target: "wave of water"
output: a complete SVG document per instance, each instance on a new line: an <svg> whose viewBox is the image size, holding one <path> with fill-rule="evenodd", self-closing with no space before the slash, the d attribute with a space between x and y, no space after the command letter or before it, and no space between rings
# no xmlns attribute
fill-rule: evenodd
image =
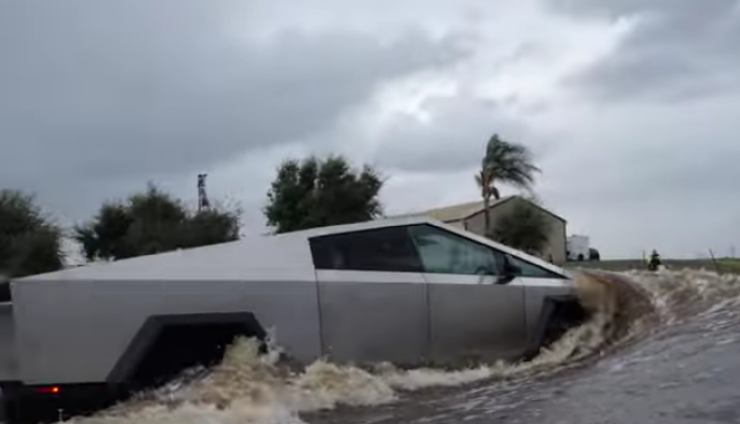
<svg viewBox="0 0 740 424"><path fill-rule="evenodd" d="M740 278L701 271L661 272L656 273L632 272L621 274L582 274L575 279L581 301L591 313L591 318L581 326L572 329L529 362L482 364L477 367L453 370L425 368L402 370L390 364L378 364L370 370L318 361L299 371L279 363L277 349L266 355L260 355L257 342L239 338L227 352L222 363L210 370L192 371L178 380L156 391L142 394L118 406L92 417L74 419L83 424L205 423L242 424L302 424L300 414L320 410L328 410L341 406L373 406L393 403L409 393L427 388L460 386L473 382L536 378L595 360L628 344L650 336L651 329L719 311L740 304Z"/></svg>

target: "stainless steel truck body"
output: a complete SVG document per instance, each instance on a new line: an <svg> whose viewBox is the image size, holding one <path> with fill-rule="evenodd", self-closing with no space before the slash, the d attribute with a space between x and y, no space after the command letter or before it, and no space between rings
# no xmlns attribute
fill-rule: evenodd
<svg viewBox="0 0 740 424"><path fill-rule="evenodd" d="M304 363L323 357L340 362L391 361L402 365L516 358L536 350L546 339L548 328L572 312L564 312L574 304L574 289L568 275L558 267L468 232L425 218L404 218L316 229L280 235L246 238L239 241L81 267L19 279L11 283L11 299L0 304L0 380L11 419L21 422L36 419L23 412L24 399L55 399L55 406L66 405L64 395L78 392L74 400L114 393L157 383L190 365L216 360L236 334L264 338L271 334L289 357Z"/></svg>

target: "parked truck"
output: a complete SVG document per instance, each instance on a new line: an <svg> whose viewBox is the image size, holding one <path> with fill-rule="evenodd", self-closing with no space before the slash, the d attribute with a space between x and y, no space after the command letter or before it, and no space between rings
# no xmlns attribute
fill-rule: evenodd
<svg viewBox="0 0 740 424"><path fill-rule="evenodd" d="M292 359L306 363L321 357L340 362L391 361L400 365L520 358L532 354L566 328L584 319L569 275L558 267L471 233L426 218L406 218L316 229L274 236L247 238L233 242L87 266L14 280L0 303L0 385L6 418L11 424L47 421L100 409L138 390L161 384L188 367L219 362L228 344L238 335L264 340L272 334Z"/></svg>

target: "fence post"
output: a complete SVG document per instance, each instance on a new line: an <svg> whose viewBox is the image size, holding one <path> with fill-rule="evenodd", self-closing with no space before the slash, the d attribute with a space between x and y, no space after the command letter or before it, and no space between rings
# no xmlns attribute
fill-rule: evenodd
<svg viewBox="0 0 740 424"><path fill-rule="evenodd" d="M712 249L709 249L709 253L714 266L717 273L721 275L721 270L717 261L713 253Z"/></svg>

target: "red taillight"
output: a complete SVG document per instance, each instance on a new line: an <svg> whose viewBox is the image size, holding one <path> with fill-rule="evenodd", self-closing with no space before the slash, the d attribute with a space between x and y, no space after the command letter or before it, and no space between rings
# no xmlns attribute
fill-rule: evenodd
<svg viewBox="0 0 740 424"><path fill-rule="evenodd" d="M45 387L37 387L36 391L41 394L60 394L62 389L58 386L47 386Z"/></svg>

